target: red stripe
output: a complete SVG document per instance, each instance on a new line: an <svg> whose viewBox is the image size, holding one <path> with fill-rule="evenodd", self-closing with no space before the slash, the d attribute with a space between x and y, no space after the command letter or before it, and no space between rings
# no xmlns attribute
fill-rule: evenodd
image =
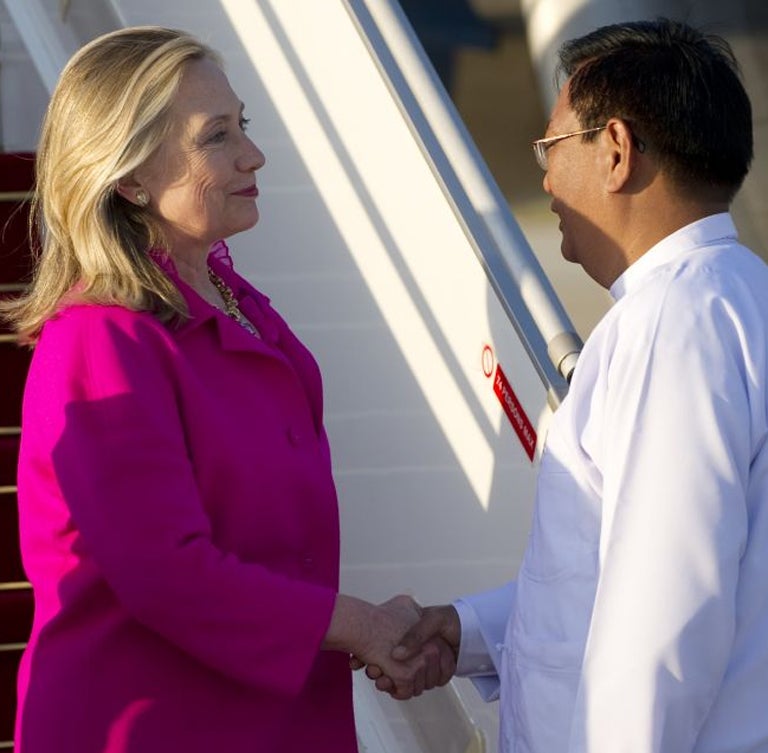
<svg viewBox="0 0 768 753"><path fill-rule="evenodd" d="M498 364L494 377L494 391L499 400L529 459L533 461L537 439L536 432L500 366Z"/></svg>

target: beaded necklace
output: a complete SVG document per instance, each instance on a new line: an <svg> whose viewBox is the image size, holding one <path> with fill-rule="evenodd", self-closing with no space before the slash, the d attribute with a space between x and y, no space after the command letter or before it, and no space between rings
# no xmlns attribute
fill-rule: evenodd
<svg viewBox="0 0 768 753"><path fill-rule="evenodd" d="M225 312L228 316L236 321L245 329L253 335L259 337L259 332L249 319L243 315L240 309L236 298L231 288L209 266L208 271L209 279L216 288L221 296L225 308Z"/></svg>

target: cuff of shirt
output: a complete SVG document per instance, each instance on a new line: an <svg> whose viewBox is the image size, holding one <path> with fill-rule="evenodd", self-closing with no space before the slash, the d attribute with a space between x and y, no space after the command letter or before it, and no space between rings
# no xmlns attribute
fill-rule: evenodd
<svg viewBox="0 0 768 753"><path fill-rule="evenodd" d="M494 664L481 630L479 621L473 608L462 600L458 600L452 604L458 613L461 625L461 638L457 664L456 675L469 678L484 701L491 702L499 699L500 683Z"/></svg>
<svg viewBox="0 0 768 753"><path fill-rule="evenodd" d="M461 625L461 637L457 661L456 674L460 676L473 676L492 675L496 674L494 662L480 627L480 624L474 609L469 605L459 598L453 605L458 614Z"/></svg>

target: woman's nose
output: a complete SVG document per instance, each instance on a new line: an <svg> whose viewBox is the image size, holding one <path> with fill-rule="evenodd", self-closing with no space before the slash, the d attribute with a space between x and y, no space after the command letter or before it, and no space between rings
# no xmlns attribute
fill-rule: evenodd
<svg viewBox="0 0 768 753"><path fill-rule="evenodd" d="M264 166L266 159L264 154L255 144L251 139L246 136L247 148L240 160L240 166L243 171L255 171Z"/></svg>

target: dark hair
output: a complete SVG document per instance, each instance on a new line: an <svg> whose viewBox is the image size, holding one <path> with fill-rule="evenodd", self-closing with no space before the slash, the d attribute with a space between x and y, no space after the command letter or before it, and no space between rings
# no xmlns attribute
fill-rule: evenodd
<svg viewBox="0 0 768 753"><path fill-rule="evenodd" d="M703 33L685 24L664 18L653 21L640 21L606 26L582 37L567 42L560 48L558 72L570 77L569 92L570 104L584 128L600 126L613 116L626 120L635 134L655 156L663 170L680 186L718 199L730 201L738 190L749 169L753 154L752 122L750 101L740 79L738 64L728 43L720 37Z"/></svg>

